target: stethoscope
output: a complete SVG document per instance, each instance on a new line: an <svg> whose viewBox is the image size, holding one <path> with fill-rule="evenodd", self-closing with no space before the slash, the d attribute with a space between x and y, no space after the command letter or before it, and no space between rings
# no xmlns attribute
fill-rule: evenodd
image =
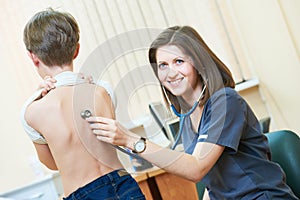
<svg viewBox="0 0 300 200"><path fill-rule="evenodd" d="M162 86L163 91L169 104L171 109L174 113L174 114L180 118L179 131L177 135L174 143L171 148L173 150L175 149L178 144L180 138L181 138L183 130L182 129L185 118L194 112L194 111L197 107L205 91L206 87L206 85L204 85L199 97L192 107L188 112L184 113L180 113L176 110L175 106L171 103L166 93L164 86ZM116 148L124 153L139 159L143 159L137 155L133 154L122 148L116 145L112 145ZM85 119L92 116L92 112L89 110L83 110L80 114L83 119Z"/></svg>
<svg viewBox="0 0 300 200"><path fill-rule="evenodd" d="M182 135L183 129L182 131L183 124L185 120L185 118L194 112L194 111L197 107L199 103L201 98L202 98L204 91L205 93L206 86L205 84L201 92L199 97L192 107L188 112L184 113L179 113L169 99L166 93L164 86L162 86L163 91L169 104L171 109L174 113L176 116L180 118L179 129L178 133L176 137L175 141L172 146L171 149L174 150L178 144L179 141Z"/></svg>
<svg viewBox="0 0 300 200"><path fill-rule="evenodd" d="M120 151L124 153L137 159L145 160L145 159L133 153L132 153L128 150L116 145L111 145L113 146ZM90 117L92 117L92 112L90 110L86 109L87 110L83 110L80 114L80 115L84 120Z"/></svg>

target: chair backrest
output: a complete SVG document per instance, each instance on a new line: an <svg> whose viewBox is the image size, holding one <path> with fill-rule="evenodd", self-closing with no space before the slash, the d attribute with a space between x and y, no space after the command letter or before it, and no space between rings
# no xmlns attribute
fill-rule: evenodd
<svg viewBox="0 0 300 200"><path fill-rule="evenodd" d="M296 196L300 198L300 141L299 136L295 133L291 131L287 130L281 130L279 131L270 132L265 134L267 136L269 143L271 152L272 160L280 165L285 172L286 176L287 183L293 191Z"/></svg>
<svg viewBox="0 0 300 200"><path fill-rule="evenodd" d="M269 131L271 118L270 117L267 117L260 119L259 122L261 129L262 132L264 133L268 133Z"/></svg>
<svg viewBox="0 0 300 200"><path fill-rule="evenodd" d="M205 190L205 186L201 181L197 183L196 182L196 187L198 195L198 200L202 200L204 195Z"/></svg>

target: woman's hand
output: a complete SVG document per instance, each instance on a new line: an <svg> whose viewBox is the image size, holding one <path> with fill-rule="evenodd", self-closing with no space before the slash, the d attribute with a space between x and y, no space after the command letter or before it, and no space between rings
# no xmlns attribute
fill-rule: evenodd
<svg viewBox="0 0 300 200"><path fill-rule="evenodd" d="M91 117L86 119L90 124L90 126L93 132L97 137L98 140L115 145L122 146L126 147L132 150L133 150L133 144L141 137L131 132L124 127L117 121L109 118L99 117Z"/></svg>
<svg viewBox="0 0 300 200"><path fill-rule="evenodd" d="M51 90L55 88L55 85L54 85L57 81L53 78L50 76L45 76L44 79L44 81L40 83L40 86L39 84L38 90L41 89L42 89L42 93L41 94L43 98L50 90Z"/></svg>

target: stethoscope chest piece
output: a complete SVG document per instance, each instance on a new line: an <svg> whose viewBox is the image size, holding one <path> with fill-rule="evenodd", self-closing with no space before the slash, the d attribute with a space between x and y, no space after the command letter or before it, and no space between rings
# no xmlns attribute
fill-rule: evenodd
<svg viewBox="0 0 300 200"><path fill-rule="evenodd" d="M90 110L83 110L80 114L83 119L86 119L92 116L92 114Z"/></svg>

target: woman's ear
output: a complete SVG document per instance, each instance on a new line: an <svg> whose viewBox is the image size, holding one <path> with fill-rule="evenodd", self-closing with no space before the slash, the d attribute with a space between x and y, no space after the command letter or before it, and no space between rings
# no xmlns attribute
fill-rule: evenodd
<svg viewBox="0 0 300 200"><path fill-rule="evenodd" d="M74 59L78 56L80 47L80 44L78 42L76 49L74 53L73 59Z"/></svg>
<svg viewBox="0 0 300 200"><path fill-rule="evenodd" d="M27 51L27 54L33 62L36 67L39 67L40 61L38 57L36 55L29 51Z"/></svg>

